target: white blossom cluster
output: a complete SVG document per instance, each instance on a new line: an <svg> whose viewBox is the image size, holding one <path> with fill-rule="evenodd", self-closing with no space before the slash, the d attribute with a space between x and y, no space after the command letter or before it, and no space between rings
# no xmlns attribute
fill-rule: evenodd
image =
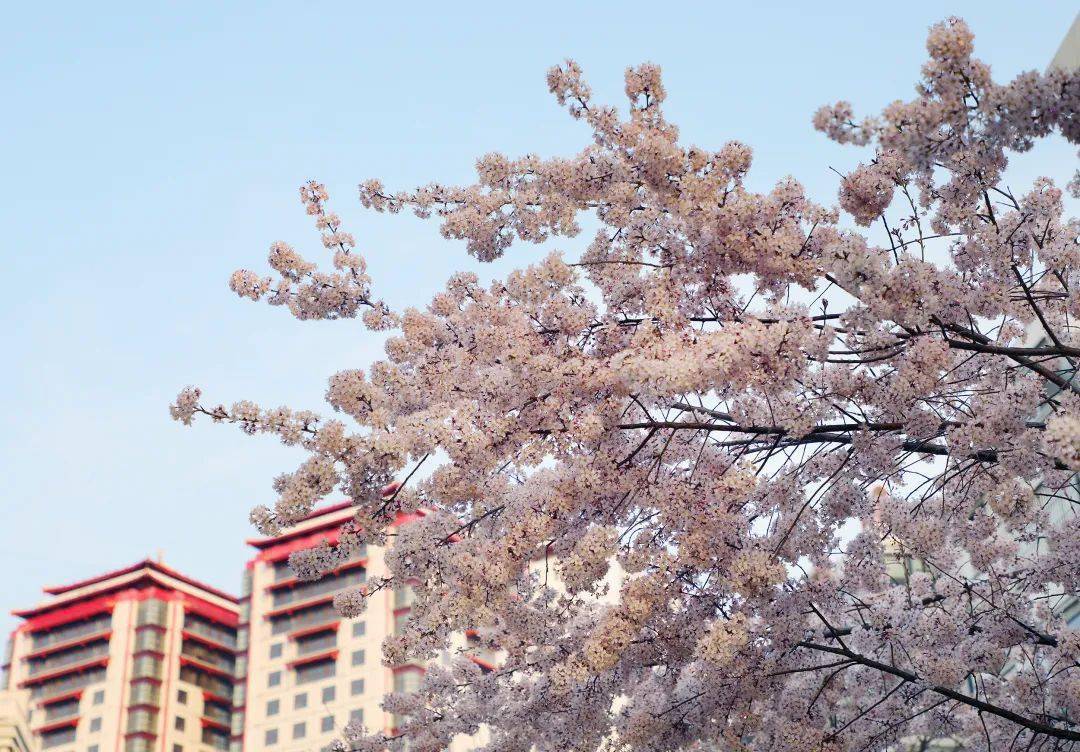
<svg viewBox="0 0 1080 752"><path fill-rule="evenodd" d="M365 266L317 182L300 189L334 265L324 272L282 242L271 247L272 278L238 271L231 285L242 296L287 306L297 318L362 318L367 328L391 330L382 360L332 375L326 397L339 419L245 402L210 408L189 386L170 409L183 424L200 415L300 447L308 459L275 482L276 502L251 513L254 524L268 536L289 527L331 494L344 494L357 509L337 543L294 555L290 564L306 579L334 570L352 545L386 545L386 574L334 599L342 615L358 616L377 592L408 585L416 595L409 623L382 646L386 663L429 665L418 692L388 697L384 706L403 720L393 733L350 726L340 749L433 751L472 735L490 752L729 750L764 752L877 752L938 744L993 750L1080 749L1080 636L1067 620L1080 590L1080 546L1073 475L1080 466L1080 385L1071 379L1080 359L1080 221L1066 214L1066 193L1048 177L1014 193L1004 179L1009 157L1053 133L1080 144L1080 72L1050 71L995 83L964 22L951 19L932 27L916 96L861 121L844 101L818 111L812 125L832 139L869 149L865 162L841 177L836 209L813 201L793 177L759 193L746 184L753 152L737 141L712 150L683 144L662 110L668 94L655 64L627 70L628 113L597 103L572 60L548 72L549 90L593 135L580 153L567 157L483 155L474 184L391 192L375 179L359 186L364 207L431 218L481 262L510 254L519 243L574 242L588 213L600 228L573 252L554 253L484 285L473 272L456 273L426 307L394 313L372 297ZM494 665L477 663L476 645L498 650Z"/></svg>

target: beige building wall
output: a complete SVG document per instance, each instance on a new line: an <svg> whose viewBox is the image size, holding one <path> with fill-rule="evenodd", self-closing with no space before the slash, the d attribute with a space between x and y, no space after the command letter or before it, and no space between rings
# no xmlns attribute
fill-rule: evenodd
<svg viewBox="0 0 1080 752"><path fill-rule="evenodd" d="M413 598L409 588L372 594L366 613L358 619L343 619L332 609L333 594L356 586L370 577L387 575L383 548L371 547L330 576L315 583L300 583L286 567L288 554L326 539L335 544L339 527L354 515L348 504L327 507L277 538L248 541L259 551L248 565L241 603L241 640L247 633L248 645L245 685L244 752L297 752L321 749L339 737L350 719L361 719L368 731L393 732L396 720L379 707L386 694L414 690L424 672L423 665L413 664L389 668L382 665L381 642L408 618ZM455 740L451 750L468 750L476 744L464 737ZM473 651L483 666L489 666L479 650ZM468 637L460 635L460 648L467 648ZM408 524L411 518L401 517L396 524Z"/></svg>
<svg viewBox="0 0 1080 752"><path fill-rule="evenodd" d="M0 691L0 752L36 752L37 748L34 744L32 735L29 727L28 712L24 702L16 693L5 691Z"/></svg>
<svg viewBox="0 0 1080 752"><path fill-rule="evenodd" d="M1049 68L1059 68L1065 70L1070 70L1080 67L1080 12L1078 14L1053 58Z"/></svg>
<svg viewBox="0 0 1080 752"><path fill-rule="evenodd" d="M279 537L248 541L258 551L247 567L241 599L239 638L247 648L246 675L239 676L237 707L243 706L243 752L297 752L319 750L341 737L342 729L352 718L361 718L368 731L394 732L396 720L379 706L387 693L410 691L417 686L425 670L423 665L413 664L389 668L382 665L381 644L410 617L412 599L411 588L374 593L362 618L342 619L332 607L333 595L374 577L387 575L383 548L372 546L328 577L313 583L298 582L286 565L289 553L326 541L336 544L339 527L354 516L347 503L323 508ZM439 660L449 662L451 655L463 651L486 670L498 665L499 655L482 650L471 635L462 634ZM450 749L459 752L478 746L486 738L483 730L475 737L456 737ZM614 563L608 575L609 599L616 599L624 573ZM550 586L562 589L553 567L547 569ZM533 567L540 576L545 573L545 563L539 559ZM408 524L413 518L400 516L396 524Z"/></svg>

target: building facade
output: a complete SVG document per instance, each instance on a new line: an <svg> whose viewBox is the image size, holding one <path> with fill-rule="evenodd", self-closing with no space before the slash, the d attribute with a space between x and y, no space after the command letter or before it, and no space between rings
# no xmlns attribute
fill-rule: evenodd
<svg viewBox="0 0 1080 752"><path fill-rule="evenodd" d="M255 554L246 565L240 599L203 584L150 559L127 568L62 587L45 589L48 598L36 607L14 612L24 620L11 637L0 695L0 744L9 740L12 752L312 752L341 737L345 724L358 720L370 731L393 731L399 722L379 707L386 693L415 691L426 668L416 663L387 667L382 664L381 648L384 638L401 629L411 614L414 598L411 585L373 594L363 618L343 619L333 607L335 594L364 583L370 574L386 575L384 548L367 547L322 580L299 581L287 566L289 554L325 540L336 545L342 524L354 516L350 503L326 506L277 537L248 540ZM475 635L462 634L452 647L490 671L495 657L478 646ZM450 749L466 750L476 742L462 737ZM394 525L405 524L423 514L399 516Z"/></svg>
<svg viewBox="0 0 1080 752"><path fill-rule="evenodd" d="M5 690L0 690L0 752L31 752L36 749L28 724L28 712L24 702L16 693Z"/></svg>
<svg viewBox="0 0 1080 752"><path fill-rule="evenodd" d="M157 562L146 560L127 568L65 586L45 589L48 599L33 608L15 612L23 621L10 640L5 683L11 702L24 708L31 749L53 752L210 752L228 749L232 726L238 604L233 596L196 581Z"/></svg>
<svg viewBox="0 0 1080 752"><path fill-rule="evenodd" d="M379 707L385 693L415 691L425 670L419 663L388 667L382 665L381 646L384 639L401 628L411 613L414 595L410 586L374 593L362 618L344 619L334 610L333 597L337 593L364 583L370 575L387 575L383 548L367 546L334 572L315 582L295 579L286 561L292 552L312 546L324 540L336 545L341 525L355 514L348 502L322 508L278 537L248 540L256 552L246 568L241 599L240 639L247 645L247 659L242 678L244 697L237 702L243 715L243 752L297 752L321 749L339 737L349 721L361 721L369 731L393 731L397 720ZM401 515L394 525L406 524L417 517ZM491 667L478 652L473 658L484 667ZM468 749L469 743L463 738L454 749ZM466 647L470 638L462 635L460 648Z"/></svg>

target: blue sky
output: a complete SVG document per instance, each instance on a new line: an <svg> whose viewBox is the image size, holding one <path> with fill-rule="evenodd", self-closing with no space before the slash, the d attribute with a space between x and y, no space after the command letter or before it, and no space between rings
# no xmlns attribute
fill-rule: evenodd
<svg viewBox="0 0 1080 752"><path fill-rule="evenodd" d="M1047 64L1077 11L1072 2L983 2L829 3L533 3L480 5L321 3L18 4L7 8L0 36L0 82L7 113L0 121L5 180L0 185L1 250L8 291L0 300L4 355L0 389L5 429L0 435L0 630L15 626L7 611L37 602L41 588L122 566L162 549L166 562L223 588L238 589L251 506L269 499L271 477L294 466L299 456L266 437L251 439L225 427L183 428L169 420L166 407L182 385L197 383L212 402L240 399L322 409L326 378L338 368L364 366L380 354L381 342L351 322L309 324L236 298L226 289L229 272L242 265L262 270L270 242L283 239L317 256L318 238L297 199L297 187L310 176L321 180L368 260L379 293L396 307L423 304L453 270L479 267L458 244L442 240L435 223L366 213L356 201L356 183L377 176L392 188L469 180L475 158L485 152L567 154L582 148L589 134L555 105L544 84L545 69L570 55L581 63L599 99L620 101L624 67L650 59L664 67L669 113L688 141L710 148L736 138L755 148L751 183L761 189L792 173L821 201L834 203L837 169L853 166L861 152L828 144L809 124L816 106L845 97L866 114L897 98L909 98L922 63L926 26L950 14L963 15L974 28L978 53L1002 79ZM1017 164L1017 178L1071 175L1076 153L1057 140ZM496 276L539 255L527 247L480 273ZM571 239L554 244L571 252L580 245Z"/></svg>

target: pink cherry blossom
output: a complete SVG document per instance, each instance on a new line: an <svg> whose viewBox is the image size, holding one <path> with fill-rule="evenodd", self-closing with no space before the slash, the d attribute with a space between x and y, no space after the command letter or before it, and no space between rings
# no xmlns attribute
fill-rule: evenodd
<svg viewBox="0 0 1080 752"><path fill-rule="evenodd" d="M685 145L663 111L668 95L655 64L626 71L627 111L597 103L573 60L551 69L546 81L557 102L592 131L578 154L552 157L484 155L474 184L391 191L376 179L360 184L363 207L436 220L443 235L483 262L556 238L561 249L489 283L460 272L424 307L396 311L374 298L363 260L315 181L299 191L328 255L328 269L280 242L270 248L275 279L237 271L230 285L241 296L285 306L298 319L360 318L368 329L390 331L383 360L330 376L326 399L337 417L244 402L214 408L189 386L170 409L183 424L199 416L277 437L307 453L302 465L273 482L277 500L252 512L252 523L271 536L295 523L327 497L343 493L357 511L340 540L293 557L298 576L320 577L358 545L385 545L387 574L334 599L344 616L357 616L375 592L408 584L417 598L407 627L384 644L384 660L432 665L416 693L389 696L383 705L403 718L397 732L351 727L341 749L439 750L463 734L493 750L889 750L905 748L1080 749L1080 638L1074 621L1080 578L1074 471L1080 467L1080 386L1071 379L1080 360L1080 220L1067 216L1062 188L1076 166L1015 192L1004 179L1010 157L1053 133L1080 144L1080 73L1055 70L996 83L962 20L950 19L931 28L917 94L862 120L845 101L819 110L812 125L836 141L870 148L819 204L791 177L760 193L750 188L751 148L733 141L713 149ZM459 643L466 631L499 655L493 670L482 670ZM400 513L419 510L418 521L392 528Z"/></svg>

